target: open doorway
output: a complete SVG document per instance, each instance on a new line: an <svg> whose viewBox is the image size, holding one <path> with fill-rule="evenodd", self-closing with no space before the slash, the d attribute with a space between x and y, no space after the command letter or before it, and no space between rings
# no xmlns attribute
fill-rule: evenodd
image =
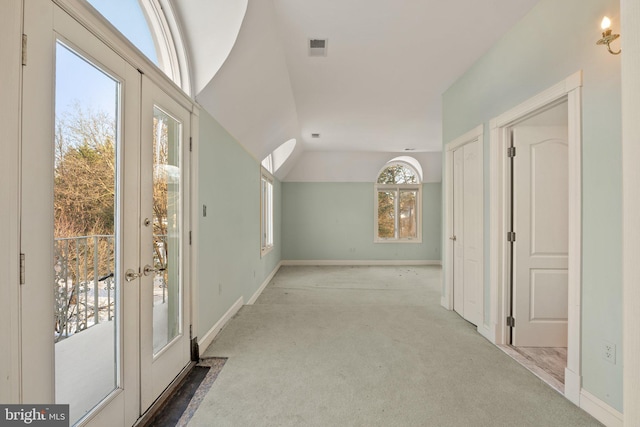
<svg viewBox="0 0 640 427"><path fill-rule="evenodd" d="M560 392L564 392L564 376L567 360L568 282L568 107L566 97L510 127L509 169L510 199L510 234L508 238L511 266L509 289L509 344L523 364Z"/></svg>
<svg viewBox="0 0 640 427"><path fill-rule="evenodd" d="M514 322L515 329L533 319L546 318L547 323L557 323L561 309L566 309L566 357L566 366L564 370L564 395L571 401L579 405L581 390L580 337L581 323L581 250L582 246L581 179L581 118L582 72L579 71L517 106L491 120L490 159L490 304L491 329L493 341L516 359L521 360L510 347ZM544 277L550 280L540 282L540 288L551 287L550 283L558 282L560 277L566 276L566 297L558 297L557 292L553 303L542 304L531 313L531 298L527 308L518 314L511 310L517 301L517 290L511 291L512 275L518 274L514 261L518 262L517 251L511 251L512 238L519 239L518 230L512 229L514 222L512 204L517 199L512 197L511 166L512 138L516 129L533 117L540 116L529 122L529 126L544 118L540 113L549 112L562 104L566 105L567 141L566 148L566 160L560 160L564 155L556 155L561 144L549 145L548 155L556 162L563 165L566 175L566 236L567 246L566 255L553 254L555 258L566 258L566 264L540 267L540 277L546 272L554 272ZM558 241L551 232L545 243L550 246L539 251L558 251ZM541 172L543 186L552 187L556 185L553 178L543 181L553 175ZM541 230L554 228L543 223ZM529 235L528 254L532 254ZM546 200L546 204L553 204L558 202ZM516 343L516 347L525 347L520 343ZM558 225L561 221L549 221ZM516 147L516 156L521 154ZM562 194L555 197L562 200ZM531 294L530 288L524 292Z"/></svg>

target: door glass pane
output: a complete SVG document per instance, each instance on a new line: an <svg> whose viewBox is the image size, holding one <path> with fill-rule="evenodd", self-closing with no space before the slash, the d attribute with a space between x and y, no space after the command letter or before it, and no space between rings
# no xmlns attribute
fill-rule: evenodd
<svg viewBox="0 0 640 427"><path fill-rule="evenodd" d="M378 238L395 238L395 205L396 191L378 191Z"/></svg>
<svg viewBox="0 0 640 427"><path fill-rule="evenodd" d="M400 190L399 208L400 212L399 225L400 238L416 238L417 236L417 191L413 190L408 191L406 190Z"/></svg>
<svg viewBox="0 0 640 427"><path fill-rule="evenodd" d="M153 249L155 273L153 290L153 339L154 355L181 333L181 263L181 228L182 219L181 200L181 154L182 126L180 122L154 105L153 165Z"/></svg>
<svg viewBox="0 0 640 427"><path fill-rule="evenodd" d="M54 187L54 318L56 403L70 404L70 420L72 425L99 403L117 387L120 362L118 351L119 295L118 266L119 243L117 182L119 157L118 142L118 119L120 100L120 83L59 41L56 46L56 67Z"/></svg>

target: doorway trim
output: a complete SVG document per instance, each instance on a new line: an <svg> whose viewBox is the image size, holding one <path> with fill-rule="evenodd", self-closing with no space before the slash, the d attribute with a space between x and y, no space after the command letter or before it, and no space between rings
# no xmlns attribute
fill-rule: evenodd
<svg viewBox="0 0 640 427"><path fill-rule="evenodd" d="M490 283L491 323L497 345L508 345L506 321L509 304L508 284L510 272L509 253L506 237L509 225L509 164L506 153L511 127L534 113L551 105L564 98L568 100L568 150L569 222L568 226L569 248L568 277L568 325L567 366L565 370L565 397L579 406L581 386L581 313L582 205L581 191L582 185L581 165L582 125L581 107L582 101L582 71L580 70L562 81L490 121L490 159L491 165L490 182Z"/></svg>
<svg viewBox="0 0 640 427"><path fill-rule="evenodd" d="M445 257L444 274L444 287L441 299L441 305L448 310L453 310L453 282L454 276L453 271L454 247L453 242L450 238L453 234L453 187L454 181L453 154L455 150L463 146L477 141L482 155L481 159L484 159L484 125L482 124L446 144L444 154L445 191L444 196L444 227L443 244ZM485 319L486 308L484 304L484 231L481 235L482 258L481 267L481 288L479 292L483 299L481 317L482 321L477 326L478 332L491 340L491 329ZM480 215L481 213L480 223L484 225L484 185L482 185L481 204ZM480 165L480 173L484 178L484 161Z"/></svg>

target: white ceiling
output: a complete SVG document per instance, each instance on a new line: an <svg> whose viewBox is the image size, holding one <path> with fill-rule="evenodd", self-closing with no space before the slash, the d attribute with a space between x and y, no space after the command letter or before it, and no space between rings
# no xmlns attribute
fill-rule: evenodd
<svg viewBox="0 0 640 427"><path fill-rule="evenodd" d="M294 158L304 151L371 152L404 152L405 147L421 151L441 151L441 97L444 91L530 9L538 0L255 0L249 0L238 32L225 38L220 45L207 34L215 30L205 16L216 11L218 21L224 21L222 14L229 13L233 24L228 27L238 28L238 14L244 7L229 8L227 0L175 0L188 42L196 88L196 98L256 159L261 160L279 145L292 138L299 140ZM327 57L308 57L308 38L328 38ZM321 133L321 138L311 139L311 133Z"/></svg>
<svg viewBox="0 0 640 427"><path fill-rule="evenodd" d="M299 120L301 139L308 150L399 151L409 148L425 151L440 151L442 146L441 135L441 94L503 34L535 4L538 0L324 0L318 1L274 0ZM308 57L308 38L328 38L328 57ZM321 139L311 139L310 133L321 133Z"/></svg>

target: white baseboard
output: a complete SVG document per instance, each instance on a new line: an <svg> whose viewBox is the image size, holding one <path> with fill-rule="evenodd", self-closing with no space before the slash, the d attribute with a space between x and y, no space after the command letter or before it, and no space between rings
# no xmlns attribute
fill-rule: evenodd
<svg viewBox="0 0 640 427"><path fill-rule="evenodd" d="M441 266L441 260L283 260L281 265L290 266L399 266L436 265Z"/></svg>
<svg viewBox="0 0 640 427"><path fill-rule="evenodd" d="M618 411L607 404L587 391L582 388L580 395L580 407L599 421L608 427L623 427L623 415Z"/></svg>
<svg viewBox="0 0 640 427"><path fill-rule="evenodd" d="M568 368L565 368L565 378L564 387L565 385L564 393L565 397L577 406L581 406L580 403L581 399L580 399L582 387L581 376L576 373L572 370Z"/></svg>
<svg viewBox="0 0 640 427"><path fill-rule="evenodd" d="M449 306L448 299L444 297L446 296L441 296L441 306L447 310L451 310Z"/></svg>
<svg viewBox="0 0 640 427"><path fill-rule="evenodd" d="M201 353L205 351L211 344L214 340L217 335L224 327L227 323L239 310L243 305L244 302L243 297L240 297L214 325L198 342Z"/></svg>
<svg viewBox="0 0 640 427"><path fill-rule="evenodd" d="M246 305L253 305L258 298L272 279L278 271L283 264L281 260L273 270L266 278L258 289L247 302Z"/></svg>

